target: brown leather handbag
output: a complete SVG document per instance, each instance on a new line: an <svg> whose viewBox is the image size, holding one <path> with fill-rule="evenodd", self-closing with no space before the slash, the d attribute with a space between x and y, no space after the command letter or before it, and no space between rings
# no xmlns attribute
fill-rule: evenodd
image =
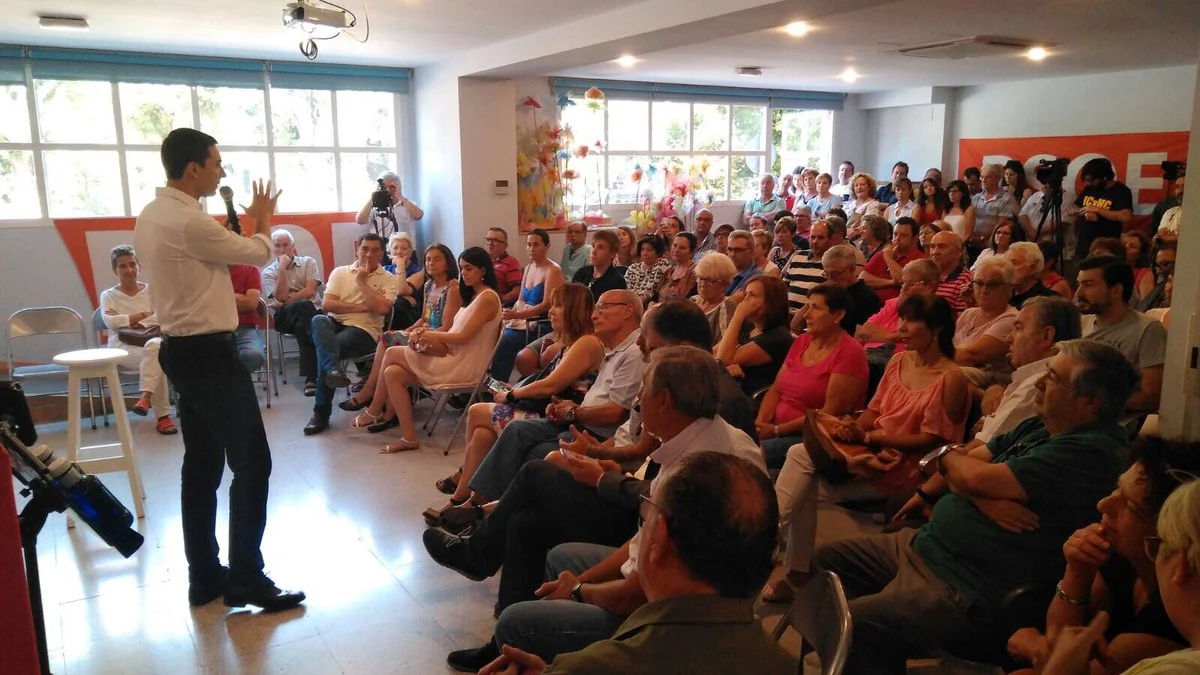
<svg viewBox="0 0 1200 675"><path fill-rule="evenodd" d="M149 340L160 337L162 335L160 326L155 325L141 328L127 327L118 329L118 340L122 343L132 346L143 347Z"/></svg>

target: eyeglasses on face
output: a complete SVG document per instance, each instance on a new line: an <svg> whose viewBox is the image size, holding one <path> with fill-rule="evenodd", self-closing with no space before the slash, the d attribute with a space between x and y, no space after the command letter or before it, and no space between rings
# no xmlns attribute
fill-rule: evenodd
<svg viewBox="0 0 1200 675"><path fill-rule="evenodd" d="M1161 549L1164 540L1160 537L1154 536L1146 536L1144 539L1144 551L1149 560L1156 561Z"/></svg>
<svg viewBox="0 0 1200 675"><path fill-rule="evenodd" d="M485 238L485 243L493 244L508 243L504 240L498 238L490 237Z"/></svg>
<svg viewBox="0 0 1200 675"><path fill-rule="evenodd" d="M724 279L713 277L709 277L697 276L695 281L710 284L724 284L728 282Z"/></svg>
<svg viewBox="0 0 1200 675"><path fill-rule="evenodd" d="M639 504L648 504L656 508L661 512L663 512L663 510L659 504L652 500L646 495L639 495ZM641 529L644 525L646 517L643 514L642 508L639 507L638 514L638 528Z"/></svg>
<svg viewBox="0 0 1200 675"><path fill-rule="evenodd" d="M1002 281L993 281L989 282L980 280L973 280L971 283L974 288L991 289L1007 285Z"/></svg>
<svg viewBox="0 0 1200 675"><path fill-rule="evenodd" d="M728 253L743 253L751 250L747 247L736 247L730 246L726 249Z"/></svg>
<svg viewBox="0 0 1200 675"><path fill-rule="evenodd" d="M629 306L629 303L619 302L597 302L594 308L598 311L605 311L610 308L620 306Z"/></svg>

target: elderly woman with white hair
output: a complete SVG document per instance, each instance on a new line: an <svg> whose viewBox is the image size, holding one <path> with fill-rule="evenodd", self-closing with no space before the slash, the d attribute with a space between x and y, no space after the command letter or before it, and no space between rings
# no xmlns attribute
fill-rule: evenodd
<svg viewBox="0 0 1200 675"><path fill-rule="evenodd" d="M1044 257L1038 244L1028 241L1012 243L1003 258L1013 266L1013 291L1008 303L1019 310L1029 298L1058 295L1054 291L1046 287L1040 279L1040 275L1044 267Z"/></svg>
<svg viewBox="0 0 1200 675"><path fill-rule="evenodd" d="M1007 385L1011 377L1011 367L1007 359L1009 337L1013 331L1018 312L1009 302L1012 292L1014 277L1013 265L1001 257L992 257L980 263L971 283L976 306L965 309L958 317L954 335L955 361L963 367L963 371L973 385L982 388L995 384Z"/></svg>
<svg viewBox="0 0 1200 675"><path fill-rule="evenodd" d="M403 194L401 180L395 172L387 171L378 177L388 195L391 204L390 209L395 221L395 231L408 231L412 229L413 223L422 219L425 212ZM356 222L361 225L370 224L376 215L374 205L374 190L356 217ZM380 235L392 233L390 228L378 227Z"/></svg>
<svg viewBox="0 0 1200 675"><path fill-rule="evenodd" d="M689 298L701 308L708 320L713 333L714 345L719 343L726 327L732 318L737 306L736 302L726 297L725 291L729 283L737 273L736 267L727 255L711 251L701 256L695 267L695 274L697 294Z"/></svg>

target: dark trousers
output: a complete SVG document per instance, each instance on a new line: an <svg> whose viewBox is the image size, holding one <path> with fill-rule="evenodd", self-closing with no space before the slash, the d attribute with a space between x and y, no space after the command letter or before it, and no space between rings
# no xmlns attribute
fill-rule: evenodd
<svg viewBox="0 0 1200 675"><path fill-rule="evenodd" d="M168 337L163 340L159 356L161 367L178 392L177 411L184 444L182 471L182 518L185 550L191 583L206 583L220 574L219 547L215 536L217 495L226 462L234 474L229 493L229 563L231 584L250 584L262 577L263 562L260 547L266 523L271 456L254 386L248 370L239 362L233 332L189 337Z"/></svg>
<svg viewBox="0 0 1200 675"><path fill-rule="evenodd" d="M280 332L293 335L298 343L300 360L299 367L300 375L306 379L316 377L316 355L311 333L311 319L319 312L310 300L297 300L286 303L275 311L274 318L275 329Z"/></svg>
<svg viewBox="0 0 1200 675"><path fill-rule="evenodd" d="M317 390L314 403L314 412L327 416L331 414L334 391L324 383L324 376L331 371L341 367L340 362L346 359L355 359L374 352L376 347L376 341L364 330L343 324L325 315L318 315L311 320L311 331L317 354L318 375L317 380Z"/></svg>
<svg viewBox="0 0 1200 675"><path fill-rule="evenodd" d="M594 488L577 483L568 472L546 461L538 460L523 465L491 513L478 524L468 540L469 556L492 574L503 566L499 590L498 607L500 611L517 602L535 599L534 592L544 581L547 553L557 545L570 542L590 543L619 547L634 535L637 524L637 513L600 497Z"/></svg>

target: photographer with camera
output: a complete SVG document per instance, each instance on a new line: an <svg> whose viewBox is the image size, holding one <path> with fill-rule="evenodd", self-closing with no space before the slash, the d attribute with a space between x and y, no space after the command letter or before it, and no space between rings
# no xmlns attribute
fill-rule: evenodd
<svg viewBox="0 0 1200 675"><path fill-rule="evenodd" d="M396 231L411 232L413 223L422 219L425 212L403 194L401 182L396 172L387 171L377 179L378 188L356 216L356 223L365 225L372 222L373 218L377 218L394 223L394 230L385 225L376 225L376 233L385 238Z"/></svg>
<svg viewBox="0 0 1200 675"><path fill-rule="evenodd" d="M1075 202L1080 214L1076 224L1077 235L1076 250L1076 259L1081 260L1087 256L1093 240L1099 237L1121 237L1123 226L1133 218L1133 204L1131 191L1126 185L1115 180L1115 172L1110 161L1102 156L1090 160L1083 165L1080 174L1085 186Z"/></svg>
<svg viewBox="0 0 1200 675"><path fill-rule="evenodd" d="M1164 191L1167 196L1155 205L1151 215L1151 235L1157 232L1161 225L1165 214L1170 210L1182 204L1186 171L1186 163L1177 161L1165 161L1160 164L1163 173Z"/></svg>

